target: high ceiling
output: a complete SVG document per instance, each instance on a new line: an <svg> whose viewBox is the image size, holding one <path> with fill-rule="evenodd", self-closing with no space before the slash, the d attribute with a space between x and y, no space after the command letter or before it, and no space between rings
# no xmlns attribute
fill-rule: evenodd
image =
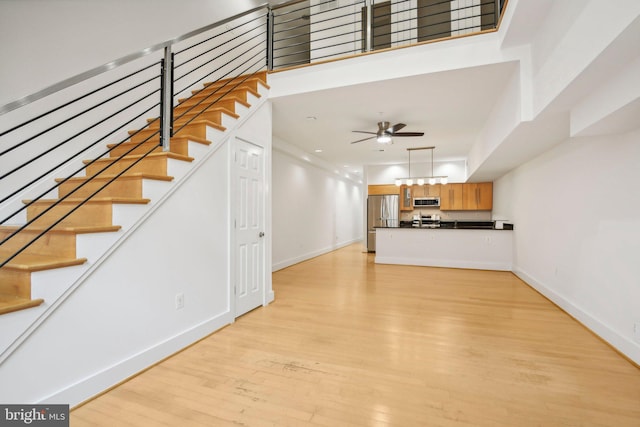
<svg viewBox="0 0 640 427"><path fill-rule="evenodd" d="M514 62L497 64L363 84L282 97L273 99L273 135L337 166L349 165L349 172L361 171L364 164L379 164L402 163L407 161L407 147L436 146L434 153L436 161L465 159L473 142L484 125L491 110L511 74L518 69ZM401 122L407 125L402 131L425 133L423 137L395 137L392 145L379 144L374 139L354 144L350 143L368 136L352 130L358 130L375 132L379 121L387 121L393 124Z"/></svg>

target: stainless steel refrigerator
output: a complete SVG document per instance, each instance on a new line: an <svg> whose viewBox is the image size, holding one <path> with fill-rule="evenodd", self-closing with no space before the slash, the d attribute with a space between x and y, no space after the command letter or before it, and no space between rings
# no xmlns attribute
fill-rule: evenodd
<svg viewBox="0 0 640 427"><path fill-rule="evenodd" d="M399 227L399 222L398 218L399 214L399 195L368 195L367 222L367 250L374 253L376 249L376 227Z"/></svg>

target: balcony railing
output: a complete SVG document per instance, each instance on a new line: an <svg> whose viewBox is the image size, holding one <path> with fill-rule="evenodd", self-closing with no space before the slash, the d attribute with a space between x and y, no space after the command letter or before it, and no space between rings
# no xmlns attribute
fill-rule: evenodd
<svg viewBox="0 0 640 427"><path fill-rule="evenodd" d="M332 0L298 0L276 6L272 10L270 20L270 70L341 58L365 52L403 46L475 33L496 28L503 5L503 0L400 0L396 1Z"/></svg>

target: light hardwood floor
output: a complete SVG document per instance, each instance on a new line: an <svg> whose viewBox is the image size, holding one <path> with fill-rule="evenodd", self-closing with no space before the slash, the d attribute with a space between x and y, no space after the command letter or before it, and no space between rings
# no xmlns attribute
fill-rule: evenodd
<svg viewBox="0 0 640 427"><path fill-rule="evenodd" d="M274 273L275 303L251 312L211 336L92 401L72 411L71 426L107 426L146 425L181 426L308 426L640 426L640 370L511 273L373 264L373 258L357 244Z"/></svg>

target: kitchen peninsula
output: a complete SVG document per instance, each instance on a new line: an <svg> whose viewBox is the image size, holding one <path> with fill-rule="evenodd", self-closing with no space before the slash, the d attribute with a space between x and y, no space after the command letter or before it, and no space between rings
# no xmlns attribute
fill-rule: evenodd
<svg viewBox="0 0 640 427"><path fill-rule="evenodd" d="M512 242L513 236L513 225L491 220L492 198L492 183L474 183L476 184L418 185L396 187L388 185L370 185L368 193L370 197L376 194L398 194L399 200L399 221L379 223L375 224L375 262L381 264L394 264L511 271L513 254ZM435 202L436 206L425 206L423 202Z"/></svg>
<svg viewBox="0 0 640 427"><path fill-rule="evenodd" d="M507 229L471 229L457 228L453 229L443 228L419 228L381 227L376 230L377 244L375 262L381 264L391 264L478 269L512 271L512 231Z"/></svg>

